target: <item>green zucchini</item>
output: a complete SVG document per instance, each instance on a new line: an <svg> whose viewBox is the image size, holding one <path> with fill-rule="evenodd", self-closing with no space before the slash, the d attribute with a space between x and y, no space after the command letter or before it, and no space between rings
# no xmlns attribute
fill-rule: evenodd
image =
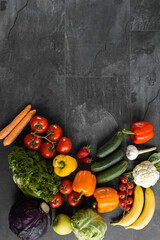
<svg viewBox="0 0 160 240"><path fill-rule="evenodd" d="M109 168L104 171L99 173L97 176L97 183L105 183L110 181L118 177L125 172L128 166L128 162L124 160L121 160L121 161Z"/></svg>
<svg viewBox="0 0 160 240"><path fill-rule="evenodd" d="M119 131L116 133L115 133L113 137L109 140L101 147L97 150L96 156L99 158L103 158L105 157L117 149L120 145L123 139L123 133Z"/></svg>
<svg viewBox="0 0 160 240"><path fill-rule="evenodd" d="M120 161L125 155L124 151L122 150L117 150L102 160L94 162L91 166L91 170L94 172L97 172L102 171L110 167Z"/></svg>

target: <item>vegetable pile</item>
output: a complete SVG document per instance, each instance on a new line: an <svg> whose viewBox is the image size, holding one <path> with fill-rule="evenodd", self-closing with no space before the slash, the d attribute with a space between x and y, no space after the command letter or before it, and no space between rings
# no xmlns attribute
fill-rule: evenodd
<svg viewBox="0 0 160 240"><path fill-rule="evenodd" d="M61 182L61 178L54 173L54 170L52 166L52 162L48 161L41 156L41 154L35 151L29 150L24 147L18 147L14 146L12 151L9 155L8 157L9 161L9 167L11 170L13 175L13 179L14 181L23 192L26 195L32 197L40 198L46 201L47 202L51 200L52 196L58 192L58 186L59 186Z"/></svg>
<svg viewBox="0 0 160 240"><path fill-rule="evenodd" d="M160 159L160 153L154 153L149 158L135 166L132 172L126 172L128 165L128 159L133 160L143 153L155 151L156 147L143 150L138 150L136 146L132 145L128 146L126 152L120 148L125 134L129 134L132 141L136 144L147 143L154 135L153 125L151 123L144 121L133 123L131 125L130 131L124 129L115 133L106 143L97 150L96 159L91 165L89 165L93 160L91 157L91 146L87 145L80 148L77 153L76 157L67 155L72 148L72 142L68 137L64 137L62 128L56 124L49 125L48 120L41 116L34 116L37 110L30 110L32 105L28 105L10 124L0 131L0 139L4 139L4 146L11 144L18 136L24 128L30 121L31 132L24 137L24 147L14 146L8 157L9 163L9 167L13 175L13 180L26 196L30 198L20 203L16 203L10 211L9 218L10 229L20 238L24 240L30 240L39 238L46 233L52 221L52 214L50 207L54 209L61 206L66 195L70 206L75 207L81 204L82 199L86 199L92 196L94 202L92 208L81 209L74 214L71 218L63 213L57 215L53 221L53 228L56 233L62 235L66 235L73 231L79 240L102 240L107 230L107 225L105 219L99 214L113 211L119 206L123 211L123 216L119 221L111 223L112 226L120 225L126 229L131 228L137 230L144 229L152 219L155 209L155 198L154 193L150 187L155 185L159 179ZM79 162L86 164L91 168L91 171L85 169L76 172L73 181L65 178L76 170ZM106 186L97 186L97 184L107 183L120 176L119 190ZM142 187L146 189L144 195ZM134 193L134 201L132 196Z"/></svg>

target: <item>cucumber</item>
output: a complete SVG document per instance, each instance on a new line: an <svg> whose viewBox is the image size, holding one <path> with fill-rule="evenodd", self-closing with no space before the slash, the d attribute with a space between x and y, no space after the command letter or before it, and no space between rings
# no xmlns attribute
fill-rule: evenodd
<svg viewBox="0 0 160 240"><path fill-rule="evenodd" d="M97 172L102 171L106 169L120 161L125 155L124 151L122 150L117 150L102 160L95 162L91 165L91 169L93 172Z"/></svg>
<svg viewBox="0 0 160 240"><path fill-rule="evenodd" d="M125 172L128 166L128 162L124 160L121 160L121 161L104 171L99 173L97 176L97 183L105 183L110 181L118 177Z"/></svg>
<svg viewBox="0 0 160 240"><path fill-rule="evenodd" d="M110 140L109 140L101 147L97 150L96 156L99 158L103 158L105 157L117 149L120 145L123 139L123 133L119 131L115 134L114 135Z"/></svg>

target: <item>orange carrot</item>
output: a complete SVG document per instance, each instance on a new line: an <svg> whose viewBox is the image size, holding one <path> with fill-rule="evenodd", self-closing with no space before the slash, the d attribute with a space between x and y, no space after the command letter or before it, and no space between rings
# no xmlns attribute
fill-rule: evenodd
<svg viewBox="0 0 160 240"><path fill-rule="evenodd" d="M3 129L0 131L0 140L6 137L16 126L26 115L30 110L31 109L31 105L29 105L25 107L24 110L17 115L12 122Z"/></svg>
<svg viewBox="0 0 160 240"><path fill-rule="evenodd" d="M31 110L21 121L12 131L4 140L3 143L4 146L10 145L19 135L25 127L29 122L34 115L36 114L36 110Z"/></svg>

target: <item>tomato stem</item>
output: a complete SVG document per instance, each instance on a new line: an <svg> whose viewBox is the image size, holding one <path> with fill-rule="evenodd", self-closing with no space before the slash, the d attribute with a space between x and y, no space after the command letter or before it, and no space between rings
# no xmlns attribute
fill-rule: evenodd
<svg viewBox="0 0 160 240"><path fill-rule="evenodd" d="M47 136L41 136L36 134L36 132L32 132L30 133L38 138L36 139L41 138L42 138L49 142L53 144L53 147L56 143L57 145L57 142L54 142L47 138L48 136L49 135L51 134L46 135Z"/></svg>
<svg viewBox="0 0 160 240"><path fill-rule="evenodd" d="M36 123L38 124L34 127L36 130L37 131L40 129L42 129L42 125L40 123Z"/></svg>
<svg viewBox="0 0 160 240"><path fill-rule="evenodd" d="M67 186L62 184L60 187L61 190L65 189L66 187Z"/></svg>
<svg viewBox="0 0 160 240"><path fill-rule="evenodd" d="M126 192L125 205L123 213L123 218L125 216L126 212L127 199L128 195L128 186Z"/></svg>
<svg viewBox="0 0 160 240"><path fill-rule="evenodd" d="M52 136L54 134L53 131L54 130L49 130L49 133L44 137Z"/></svg>
<svg viewBox="0 0 160 240"><path fill-rule="evenodd" d="M37 146L36 141L34 140L30 140L30 145L34 147Z"/></svg>

